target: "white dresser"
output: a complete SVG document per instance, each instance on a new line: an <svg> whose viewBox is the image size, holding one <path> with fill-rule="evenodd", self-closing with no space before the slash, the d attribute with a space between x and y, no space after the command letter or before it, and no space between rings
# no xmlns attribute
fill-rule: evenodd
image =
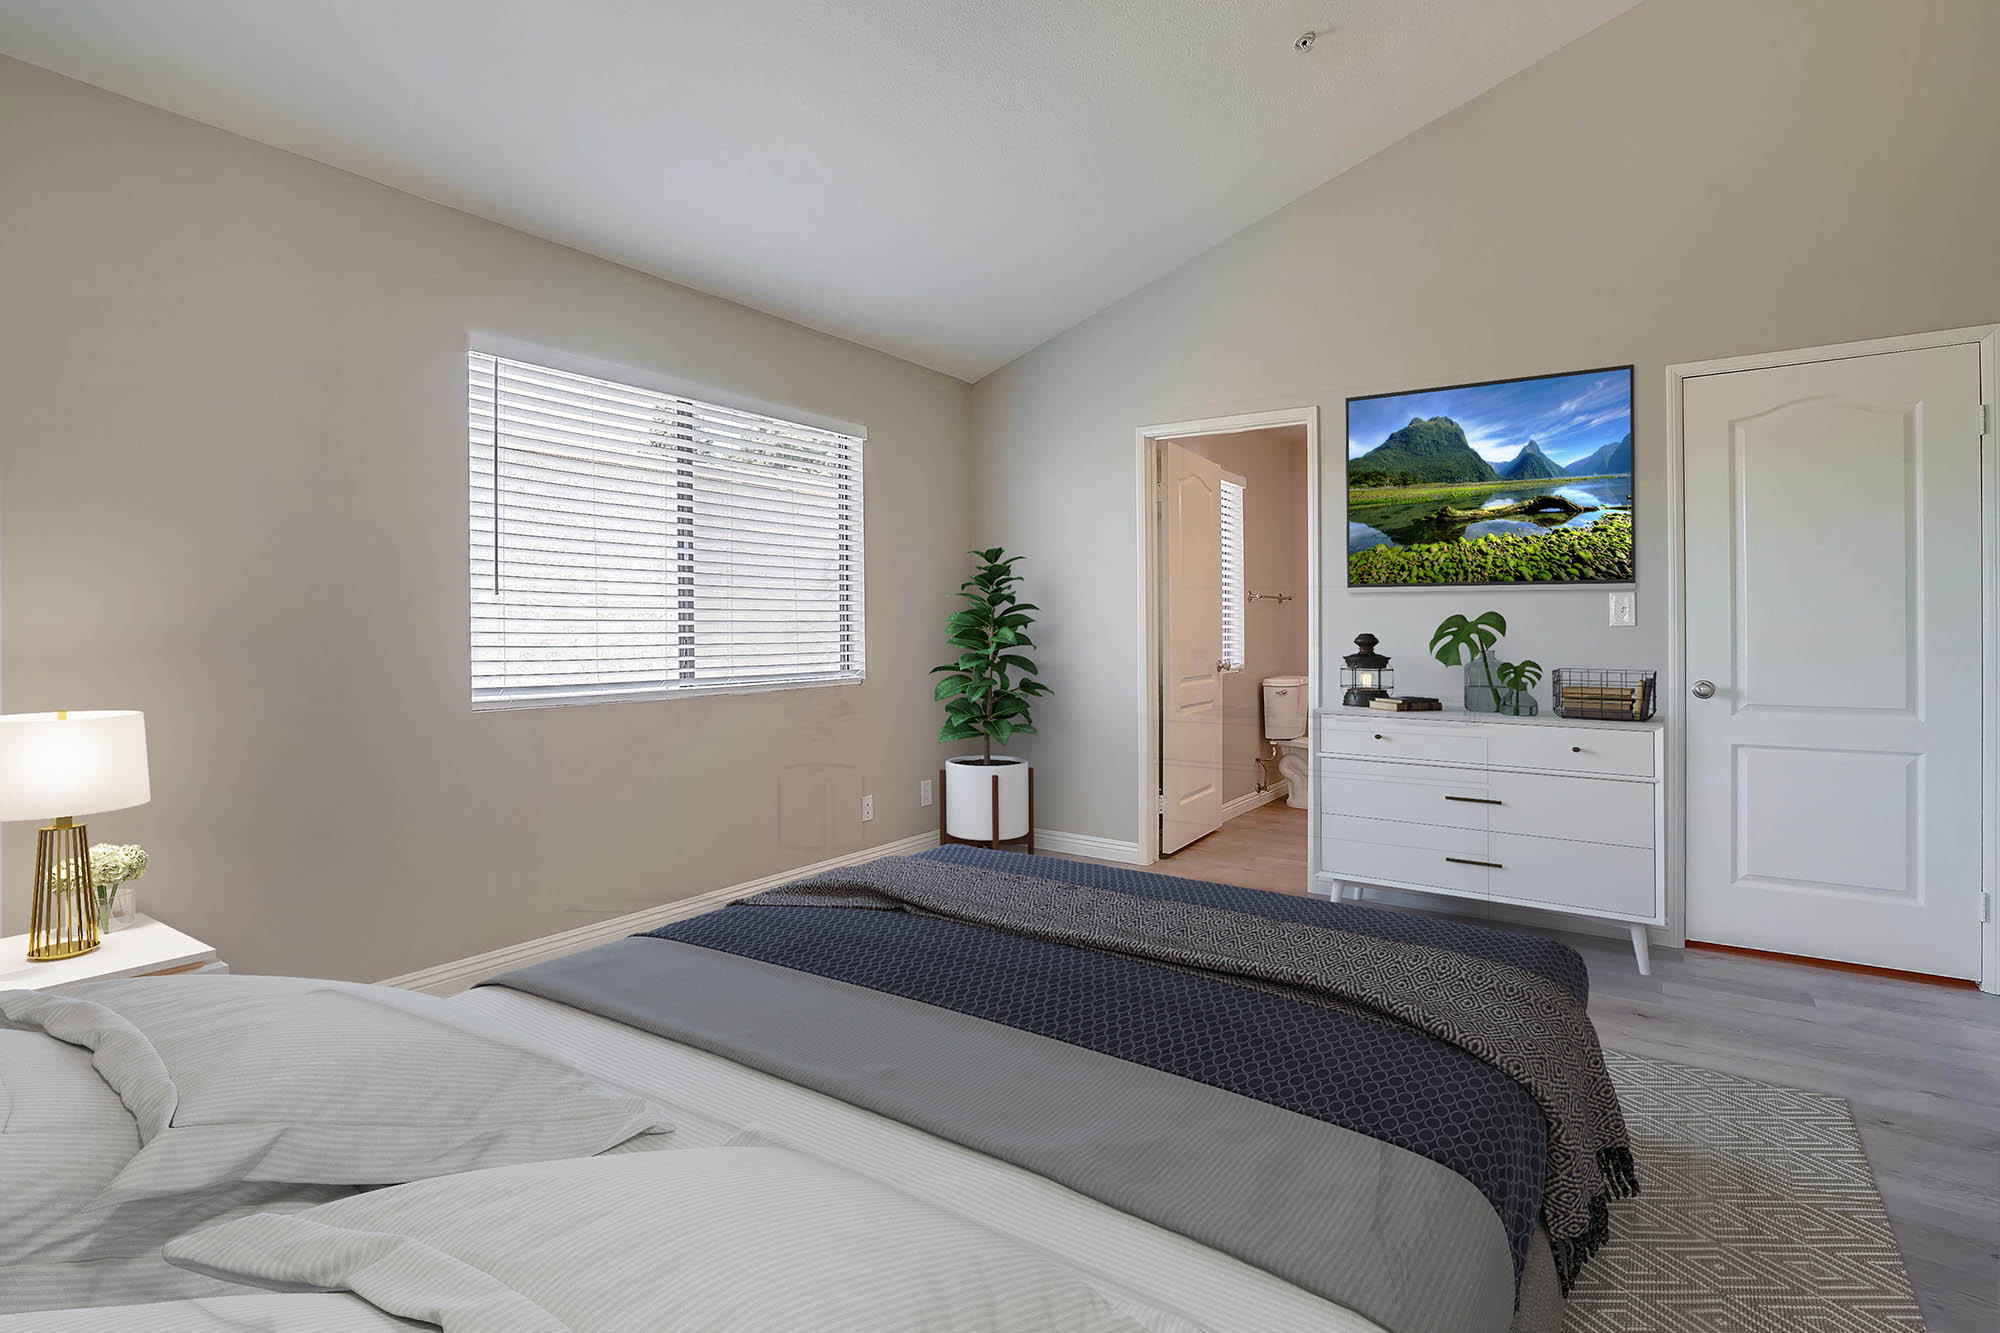
<svg viewBox="0 0 2000 1333"><path fill-rule="evenodd" d="M1650 972L1646 926L1665 924L1663 727L1661 723L1579 721L1553 717L1516 718L1459 711L1402 714L1334 707L1314 713L1318 846L1316 890L1339 900L1351 887L1382 886L1601 918L1628 926L1640 973Z"/></svg>

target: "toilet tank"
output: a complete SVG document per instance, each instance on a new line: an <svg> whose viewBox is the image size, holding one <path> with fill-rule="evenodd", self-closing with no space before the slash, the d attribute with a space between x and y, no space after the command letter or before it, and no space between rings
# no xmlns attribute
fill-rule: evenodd
<svg viewBox="0 0 2000 1333"><path fill-rule="evenodd" d="M1261 683L1264 738L1275 740L1294 739L1305 736L1307 729L1308 678L1304 676L1278 676L1264 679Z"/></svg>

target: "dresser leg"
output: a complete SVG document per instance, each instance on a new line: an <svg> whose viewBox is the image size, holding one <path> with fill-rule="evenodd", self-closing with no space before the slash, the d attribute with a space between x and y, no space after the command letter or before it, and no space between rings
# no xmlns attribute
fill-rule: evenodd
<svg viewBox="0 0 2000 1333"><path fill-rule="evenodd" d="M1338 879L1329 880L1329 901L1338 902L1343 900L1346 889L1345 883Z"/></svg>
<svg viewBox="0 0 2000 1333"><path fill-rule="evenodd" d="M1650 975L1650 955L1647 928L1643 925L1634 925L1629 927L1639 975Z"/></svg>

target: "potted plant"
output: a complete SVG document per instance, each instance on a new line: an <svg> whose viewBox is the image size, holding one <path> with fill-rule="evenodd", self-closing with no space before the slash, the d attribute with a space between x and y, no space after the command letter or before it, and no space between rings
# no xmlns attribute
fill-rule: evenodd
<svg viewBox="0 0 2000 1333"><path fill-rule="evenodd" d="M959 650L955 661L935 667L932 673L947 673L935 686L934 697L945 704L946 719L939 733L940 744L980 739L981 753L950 757L945 766L945 834L953 838L977 842L1007 841L1028 836L1030 766L1022 760L993 753L995 741L1004 746L1017 734L1034 733L1029 701L1050 691L1034 677L1038 667L1019 650L1034 646L1026 631L1037 607L1018 598L1014 564L1020 559L997 548L970 552L980 564L959 592L969 605L947 617L948 643ZM998 784L998 828L994 818L994 789Z"/></svg>
<svg viewBox="0 0 2000 1333"><path fill-rule="evenodd" d="M1441 665L1465 667L1464 706L1469 712L1497 712L1500 708L1500 687L1489 652L1506 632L1506 621L1500 613L1490 610L1470 620L1459 614L1451 615L1439 624L1430 641L1430 650Z"/></svg>

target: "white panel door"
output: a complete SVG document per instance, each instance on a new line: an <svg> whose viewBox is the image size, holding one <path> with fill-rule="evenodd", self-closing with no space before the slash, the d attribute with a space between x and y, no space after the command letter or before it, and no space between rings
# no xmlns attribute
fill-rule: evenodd
<svg viewBox="0 0 2000 1333"><path fill-rule="evenodd" d="M1168 443L1162 449L1164 571L1163 612L1162 786L1161 853L1170 853L1217 829L1222 822L1220 784L1224 756L1220 502L1221 468L1184 448Z"/></svg>
<svg viewBox="0 0 2000 1333"><path fill-rule="evenodd" d="M1983 717L1980 365L1970 344L1691 378L1684 384L1687 611L1687 930L1691 939L1962 978L1979 976Z"/></svg>

